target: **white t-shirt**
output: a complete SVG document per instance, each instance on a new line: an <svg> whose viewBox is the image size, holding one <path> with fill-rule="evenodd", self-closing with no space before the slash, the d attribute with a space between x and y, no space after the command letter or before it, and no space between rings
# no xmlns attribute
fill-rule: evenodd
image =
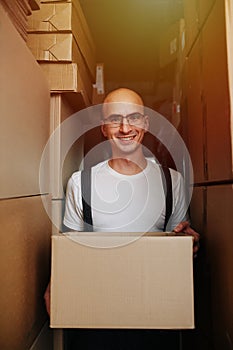
<svg viewBox="0 0 233 350"><path fill-rule="evenodd" d="M110 167L107 161L100 163L92 168L91 203L93 223L93 230L97 232L134 232L163 231L165 216L165 195L161 175L161 171L160 166L151 160L147 160L147 167L141 172L134 175L124 175L117 172ZM73 174L68 182L66 194L66 206L64 220L64 224L69 228L78 231L83 231L84 227L83 218L81 188L81 170ZM174 170L170 169L172 178L173 198L173 209L171 218L169 222L169 230L174 229L177 224L186 218L187 207L185 201L185 197L183 180L181 174Z"/></svg>

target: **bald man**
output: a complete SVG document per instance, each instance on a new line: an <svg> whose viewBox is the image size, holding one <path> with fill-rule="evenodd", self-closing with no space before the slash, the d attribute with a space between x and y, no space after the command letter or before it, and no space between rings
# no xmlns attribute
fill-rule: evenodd
<svg viewBox="0 0 233 350"><path fill-rule="evenodd" d="M103 134L111 145L112 154L111 158L96 165L91 170L92 177L91 186L91 209L93 224L93 231L102 232L134 232L163 231L165 218L165 199L160 165L144 156L142 145L143 138L149 127L149 119L145 112L142 98L134 91L124 88L120 88L109 93L104 100L102 113L101 128ZM159 333L151 331L107 330L67 330L65 334L66 338L66 349L109 349L151 349L152 347L160 349L178 349L178 339L177 333L169 332L169 338L165 332ZM182 177L178 172L170 169L172 181L173 201L173 206L169 229L178 232L184 232L193 236L195 241L199 241L199 235L190 227L186 217L187 208L185 202L184 188ZM66 205L64 223L69 229L77 231L84 231L83 209L81 187L81 172L79 171L73 174L69 180L66 193ZM46 295L46 304L49 312L49 290ZM196 246L193 253L196 253Z"/></svg>
<svg viewBox="0 0 233 350"><path fill-rule="evenodd" d="M149 119L145 112L142 98L135 92L126 88L120 88L109 93L104 100L101 127L102 133L110 143L112 152L111 158L98 164L92 168L92 190L91 194L92 204L93 231L102 232L134 232L163 231L165 218L165 199L160 166L155 162L144 156L142 145L143 138L149 127ZM84 228L82 205L81 180L81 172L79 171L72 175L68 183L66 195L66 207L64 219L64 224L70 229L83 232ZM190 227L186 217L187 206L186 208L183 182L181 174L170 169L173 187L173 210L168 229L193 235L195 240L199 240L199 235ZM198 250L195 245L194 253Z"/></svg>

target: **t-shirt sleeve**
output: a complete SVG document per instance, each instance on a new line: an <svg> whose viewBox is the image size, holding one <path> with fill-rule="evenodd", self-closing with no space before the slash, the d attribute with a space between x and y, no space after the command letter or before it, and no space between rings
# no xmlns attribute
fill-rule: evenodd
<svg viewBox="0 0 233 350"><path fill-rule="evenodd" d="M73 230L79 231L83 231L84 224L83 221L82 199L81 192L81 172L76 172L78 173L73 174L69 180L67 186L66 193L66 197L65 212L64 219L63 221L64 225Z"/></svg>
<svg viewBox="0 0 233 350"><path fill-rule="evenodd" d="M172 175L173 196L173 210L170 223L170 229L172 230L181 222L189 219L187 212L188 207L187 205L185 189L184 182L182 175L178 172L174 172Z"/></svg>

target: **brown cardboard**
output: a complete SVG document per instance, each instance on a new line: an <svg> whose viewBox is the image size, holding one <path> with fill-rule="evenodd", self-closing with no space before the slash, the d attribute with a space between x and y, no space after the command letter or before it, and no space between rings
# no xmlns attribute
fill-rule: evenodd
<svg viewBox="0 0 233 350"><path fill-rule="evenodd" d="M227 61L226 32L225 24L219 25L219 23L225 23L225 10L223 2L217 0L202 30L202 45L203 49L201 54L202 60L204 99L206 115L207 162L208 180L224 180L233 178L232 169L232 152L231 145L232 141L231 118L229 106L229 89L228 76L232 72L228 72ZM218 55L215 54L217 50Z"/></svg>
<svg viewBox="0 0 233 350"><path fill-rule="evenodd" d="M148 234L138 238L137 234L130 234L71 233L52 236L52 263L51 286L51 313L50 326L56 328L141 328L169 329L178 328L194 328L193 298L192 243L192 238L185 236L161 236L157 233ZM116 246L111 248L96 248L96 245L103 246ZM86 244L79 244L80 240Z"/></svg>
<svg viewBox="0 0 233 350"><path fill-rule="evenodd" d="M40 0L29 0L28 2L32 10L35 11L40 9Z"/></svg>
<svg viewBox="0 0 233 350"><path fill-rule="evenodd" d="M177 60L179 65L179 69L181 69L185 59L187 50L185 30L185 22L182 17L180 20L174 23L165 29L163 33L161 34L160 39L159 49L160 51L159 55L160 65L161 68Z"/></svg>
<svg viewBox="0 0 233 350"><path fill-rule="evenodd" d="M224 343L226 348L231 348L227 346L233 338L233 301L232 297L233 293L233 259L232 248L233 244L232 225L233 199L233 184L226 185L212 186L207 187L207 225L205 234L208 250L208 261L210 262L211 272L211 291L212 313L212 323L214 335L214 343L219 349ZM219 234L220 230L224 234Z"/></svg>
<svg viewBox="0 0 233 350"><path fill-rule="evenodd" d="M76 53L78 49L74 40L73 39L73 35L69 33L47 33L45 34L29 34L27 41L28 46L37 60L40 61L55 61L55 62L59 61L76 62L75 58L76 58L77 53Z"/></svg>
<svg viewBox="0 0 233 350"><path fill-rule="evenodd" d="M176 23L172 25L167 28L166 29L160 39L159 51L160 57L159 56L160 63L160 67L163 67L177 59L179 47L179 22L176 22Z"/></svg>
<svg viewBox="0 0 233 350"><path fill-rule="evenodd" d="M200 56L201 54L201 39L199 38L196 42L188 58L187 63L187 82L188 80L187 89L187 108L188 116L187 120L188 134L188 148L190 155L193 167L194 175L194 182L202 182L207 179L206 168L205 170L206 156L206 135L205 137L206 130L204 124L204 117L203 101L203 97L201 93L202 89L202 76Z"/></svg>
<svg viewBox="0 0 233 350"><path fill-rule="evenodd" d="M78 170L83 156L83 140L79 139L72 146L67 155L63 164L61 164L62 145L61 140L61 133L57 133L51 140L50 145L50 192L53 199L61 199L63 197L67 182L73 172ZM61 123L86 106L81 93L59 93L55 94L51 94L50 107L50 130L51 134L59 127Z"/></svg>
<svg viewBox="0 0 233 350"><path fill-rule="evenodd" d="M40 66L44 73L49 85L50 91L54 92L71 91L77 92L81 90L80 80L79 80L77 64L75 63L40 63Z"/></svg>
<svg viewBox="0 0 233 350"><path fill-rule="evenodd" d="M233 108L233 44L231 39L233 31L233 7L227 5L227 2L225 2L225 9L226 29L226 34L227 54L227 61L229 90L229 94L230 112L231 116L230 114L231 121L230 119L231 130L233 130L233 112L232 114ZM232 174L233 172L233 152L231 151L231 155L232 161L231 159L232 169ZM233 137L231 137L231 149L232 151L233 149Z"/></svg>
<svg viewBox="0 0 233 350"><path fill-rule="evenodd" d="M0 220L1 224L0 247L0 281L1 285L0 302L1 313L0 322L0 348L5 350L20 349L29 349L47 319L43 298L44 292L49 279L50 271L50 247L51 223L43 207L40 196L35 196L16 199L0 200ZM44 196L44 199L49 200L49 196Z"/></svg>
<svg viewBox="0 0 233 350"><path fill-rule="evenodd" d="M205 22L212 11L214 5L216 1L212 0L184 0L183 4L184 8L185 29L186 45L186 51L188 56L193 46L200 35L201 31L205 24Z"/></svg>
<svg viewBox="0 0 233 350"><path fill-rule="evenodd" d="M95 46L90 32L81 8L79 1L75 1L71 3L64 2L41 4L41 8L40 11L34 12L29 19L29 32L44 32L42 33L51 32L72 32L79 48L85 60L93 78L95 73Z"/></svg>
<svg viewBox="0 0 233 350"><path fill-rule="evenodd" d="M183 4L184 8L185 29L185 32L186 50L188 56L193 45L199 34L199 29L198 10L196 4L196 0L184 0Z"/></svg>
<svg viewBox="0 0 233 350"><path fill-rule="evenodd" d="M78 73L80 75L84 88L90 101L92 97L92 84L94 81L91 77L86 65L85 61L73 36L71 33L48 33L46 34L29 34L28 37L27 43L33 54L38 61L43 62L77 63ZM50 74L54 76L54 72L59 68L54 68L46 68L52 72ZM71 67L67 66L66 70L67 69L71 70ZM51 90L59 90L53 88ZM64 76L65 78L67 73L65 73ZM60 76L61 72L58 73Z"/></svg>
<svg viewBox="0 0 233 350"><path fill-rule="evenodd" d="M0 5L1 28L0 35L1 46L0 65L0 91L1 137L0 157L1 161L0 184L1 182L0 197L5 198L28 195L32 195L40 193L39 180L39 175L40 163L43 151L49 136L49 101L50 95L48 86L45 78L38 64L35 60L30 51L11 22L7 14ZM43 191L48 192L48 187L45 186Z"/></svg>

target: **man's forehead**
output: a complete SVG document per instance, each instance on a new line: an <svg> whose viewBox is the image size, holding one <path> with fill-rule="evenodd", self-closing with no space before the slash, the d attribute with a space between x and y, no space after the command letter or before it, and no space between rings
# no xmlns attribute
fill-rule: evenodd
<svg viewBox="0 0 233 350"><path fill-rule="evenodd" d="M104 117L106 117L112 114L118 114L125 115L130 114L136 112L144 113L144 106L140 104L131 103L127 102L107 102L103 104L103 113Z"/></svg>

